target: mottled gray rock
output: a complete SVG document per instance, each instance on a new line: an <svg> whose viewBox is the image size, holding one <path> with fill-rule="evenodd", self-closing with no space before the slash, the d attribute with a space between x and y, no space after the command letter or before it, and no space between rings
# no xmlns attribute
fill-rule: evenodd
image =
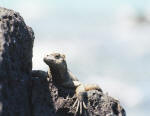
<svg viewBox="0 0 150 116"><path fill-rule="evenodd" d="M49 74L50 76L45 72L43 71L33 71L33 77L32 79L34 84L33 85L32 104L37 104L36 105L34 105L34 109L39 109L38 114L33 116L73 116L74 116L75 112L76 109L72 107L76 99L75 93L73 89L69 88L71 89L64 88L60 86L54 84L52 77L52 76L56 76L58 74L53 75ZM89 116L126 116L125 110L123 109L118 101L104 93L97 90L92 90L87 92L87 96L85 99L86 104L87 106L87 110L85 111L88 115ZM77 115L80 116L79 111ZM86 116L84 114L84 112L82 116ZM47 109L49 106L49 110Z"/></svg>
<svg viewBox="0 0 150 116"><path fill-rule="evenodd" d="M32 50L34 38L34 35L32 29L25 24L23 18L17 12L3 8L0 8L0 115L3 116L31 116L31 109L32 111L31 104L31 82L32 58Z"/></svg>

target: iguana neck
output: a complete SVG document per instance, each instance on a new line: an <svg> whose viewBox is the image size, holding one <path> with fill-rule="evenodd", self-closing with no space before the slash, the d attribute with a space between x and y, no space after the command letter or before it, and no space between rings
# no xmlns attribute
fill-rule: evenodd
<svg viewBox="0 0 150 116"><path fill-rule="evenodd" d="M67 70L56 69L58 68L54 67L56 68L52 67L50 67L49 69L51 73L54 83L55 82L59 84L62 82L64 82L66 80L66 76L68 76L68 74Z"/></svg>

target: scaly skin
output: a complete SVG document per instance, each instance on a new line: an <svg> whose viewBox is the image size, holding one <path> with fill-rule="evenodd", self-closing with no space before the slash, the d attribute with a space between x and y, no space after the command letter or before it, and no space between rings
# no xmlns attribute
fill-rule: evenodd
<svg viewBox="0 0 150 116"><path fill-rule="evenodd" d="M85 111L85 116L87 116L86 110L87 108L85 103L85 99L87 95L87 91L94 90L98 90L102 92L101 88L97 85L95 84L91 84L83 85L72 73L68 70L67 65L65 58L65 55L63 54L58 53L54 52L55 53L48 54L43 58L45 59L43 59L45 63L49 66L49 71L53 74L54 70L56 72L58 72L56 73L60 75L57 77L55 77L56 83L57 84L64 87L69 88L75 88L75 94L77 98L74 104L73 103L73 108L76 107L76 111L75 114L76 116L79 110L81 116L83 112L84 109Z"/></svg>

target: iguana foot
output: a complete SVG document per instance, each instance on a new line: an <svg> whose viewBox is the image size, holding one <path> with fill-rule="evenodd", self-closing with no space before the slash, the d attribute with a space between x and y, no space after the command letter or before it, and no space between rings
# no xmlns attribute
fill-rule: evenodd
<svg viewBox="0 0 150 116"><path fill-rule="evenodd" d="M80 94L79 92L76 100L74 104L73 103L73 108L75 108L76 106L75 116L77 116L78 112L79 112L80 115L83 115L84 112L85 115L83 116L87 116L87 110L86 112L87 108L87 107L85 103L85 98L87 97L87 93L85 92L80 92Z"/></svg>
<svg viewBox="0 0 150 116"><path fill-rule="evenodd" d="M84 85L83 84L79 85L76 89L76 96L77 98L74 104L73 103L73 108L76 106L75 116L76 116L77 113L78 115L78 111L80 115L83 115L84 112L85 115L83 116L87 116L87 107L85 102L87 101L87 91L93 90L97 90L102 92L101 88L97 85L95 84L90 84Z"/></svg>

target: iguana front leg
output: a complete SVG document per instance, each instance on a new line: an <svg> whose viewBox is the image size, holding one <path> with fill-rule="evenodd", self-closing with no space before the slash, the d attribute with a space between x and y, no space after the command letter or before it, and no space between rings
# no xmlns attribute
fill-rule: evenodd
<svg viewBox="0 0 150 116"><path fill-rule="evenodd" d="M77 98L74 104L73 103L73 108L76 106L75 116L76 116L79 110L80 115L82 115L84 110L85 116L87 116L87 110L86 112L87 108L87 105L86 107L85 101L87 97L87 91L93 90L97 90L102 92L102 90L98 85L94 84L89 84L85 85L81 84L83 85L79 85L76 89L75 93Z"/></svg>

